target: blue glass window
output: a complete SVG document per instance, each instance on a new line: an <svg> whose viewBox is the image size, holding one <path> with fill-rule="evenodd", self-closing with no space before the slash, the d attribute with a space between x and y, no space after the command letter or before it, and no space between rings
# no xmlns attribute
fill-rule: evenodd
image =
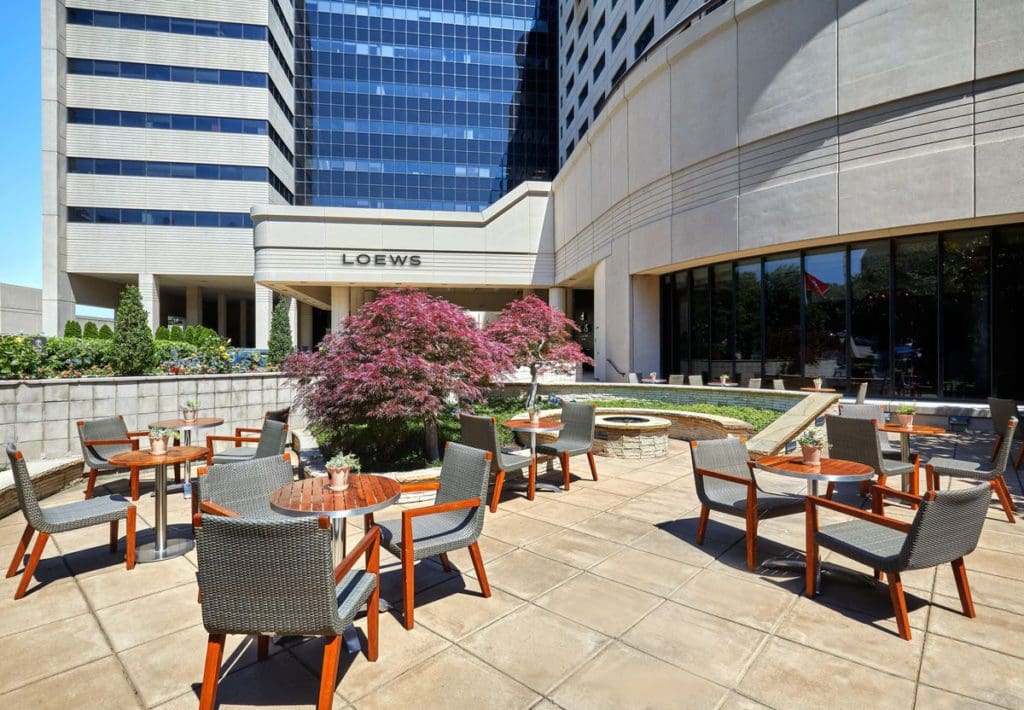
<svg viewBox="0 0 1024 710"><path fill-rule="evenodd" d="M611 43L613 51L618 46L627 29L627 15L624 15L611 36Z"/></svg>
<svg viewBox="0 0 1024 710"><path fill-rule="evenodd" d="M146 210L113 208L68 206L67 211L68 223L97 223L131 225L172 226L195 227L246 228L251 230L252 224L249 213L208 212L169 210Z"/></svg>
<svg viewBox="0 0 1024 710"><path fill-rule="evenodd" d="M653 38L654 32L654 21L652 19L638 37L634 45L635 52L633 57L637 59L643 54Z"/></svg>

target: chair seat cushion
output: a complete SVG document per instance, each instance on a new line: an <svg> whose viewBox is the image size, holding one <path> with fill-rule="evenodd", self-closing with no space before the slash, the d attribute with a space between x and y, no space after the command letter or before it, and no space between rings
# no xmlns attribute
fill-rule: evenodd
<svg viewBox="0 0 1024 710"><path fill-rule="evenodd" d="M723 512L745 516L748 487L729 481L715 480L705 476L705 490L711 508ZM759 517L766 518L803 512L805 508L804 498L799 496L772 494L758 490L757 501Z"/></svg>
<svg viewBox="0 0 1024 710"><path fill-rule="evenodd" d="M376 575L363 570L351 570L336 584L336 592L338 600L338 625L342 631L351 624L359 610L363 607L374 591L377 581Z"/></svg>
<svg viewBox="0 0 1024 710"><path fill-rule="evenodd" d="M246 461L254 459L257 451L256 447L250 446L242 446L238 447L231 447L215 453L212 459L212 464L223 463L228 463Z"/></svg>
<svg viewBox="0 0 1024 710"><path fill-rule="evenodd" d="M412 525L414 544L414 559L419 560L469 546L475 541L476 535L471 525L473 508L449 513L440 513L413 518ZM381 545L395 555L401 558L402 536L402 519L377 522L381 532Z"/></svg>
<svg viewBox="0 0 1024 710"><path fill-rule="evenodd" d="M502 452L499 456L500 468L506 472L517 471L526 468L530 465L531 461L530 456L523 456L516 454Z"/></svg>
<svg viewBox="0 0 1024 710"><path fill-rule="evenodd" d="M941 457L931 458L928 463L936 473L973 479L987 481L994 478L994 470L982 468L980 463Z"/></svg>
<svg viewBox="0 0 1024 710"><path fill-rule="evenodd" d="M914 470L913 463L885 459L882 463L882 470L886 476L902 476L912 474Z"/></svg>
<svg viewBox="0 0 1024 710"><path fill-rule="evenodd" d="M41 529L40 532L55 533L83 528L126 518L129 505L129 501L121 495L110 495L41 509L48 529Z"/></svg>
<svg viewBox="0 0 1024 710"><path fill-rule="evenodd" d="M537 449L538 453L543 453L557 456L563 453L567 453L571 456L584 454L591 450L592 446L590 442L567 440L559 439L550 443L538 444Z"/></svg>
<svg viewBox="0 0 1024 710"><path fill-rule="evenodd" d="M819 544L875 569L886 571L898 571L898 560L906 538L905 533L862 520L853 520L822 527L816 536Z"/></svg>

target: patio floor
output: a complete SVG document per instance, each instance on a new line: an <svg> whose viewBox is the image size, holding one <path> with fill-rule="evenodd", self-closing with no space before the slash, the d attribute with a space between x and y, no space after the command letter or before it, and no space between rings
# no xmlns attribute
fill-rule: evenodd
<svg viewBox="0 0 1024 710"><path fill-rule="evenodd" d="M335 707L667 708L834 707L1024 707L1024 524L1010 525L993 505L978 550L966 559L978 618L963 618L949 567L904 575L914 641L899 639L886 591L826 580L817 599L800 596L802 578L745 569L741 520L713 514L704 547L694 544L698 509L686 444L672 441L670 457L646 463L598 459L600 482L590 482L585 459L572 462L581 475L569 493L539 493L533 503L509 494L496 515L487 514L481 546L494 596L483 600L467 553L450 556L459 570L446 574L434 560L417 565L416 630L405 631L395 616L382 616L379 661L370 664L361 653L345 655L340 671ZM104 526L54 536L27 597L14 603L15 577L0 584L0 708L189 708L197 705L206 639L196 598L195 555L125 571L121 556L107 552ZM258 664L252 639L229 637L219 695L221 707L312 707L316 697L322 641L271 644L271 659ZM762 522L758 558L804 550L803 515ZM25 522L19 513L0 520L0 557L6 566ZM384 552L383 597L400 604L400 569ZM992 439L968 434L959 438L959 456L983 458ZM139 529L150 527L154 508L145 481L139 508ZM189 502L174 494L169 501L171 523L187 523ZM953 437L928 439L923 452L949 451ZM81 484L46 500L45 504L81 499ZM1016 477L1008 477L1017 502L1024 503ZM909 517L908 509L891 505L890 514ZM765 487L787 485L787 479L772 479ZM122 493L125 485L112 481L108 487Z"/></svg>

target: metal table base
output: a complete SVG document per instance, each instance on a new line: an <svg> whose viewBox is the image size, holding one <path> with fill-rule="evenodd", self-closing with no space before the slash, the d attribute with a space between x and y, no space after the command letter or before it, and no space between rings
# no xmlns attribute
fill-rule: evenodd
<svg viewBox="0 0 1024 710"><path fill-rule="evenodd" d="M160 464L155 467L155 502L154 509L155 515L154 524L155 538L153 542L138 546L136 550L136 561L140 563L156 562L184 555L194 548L194 539L177 537L168 541L167 518L167 464Z"/></svg>

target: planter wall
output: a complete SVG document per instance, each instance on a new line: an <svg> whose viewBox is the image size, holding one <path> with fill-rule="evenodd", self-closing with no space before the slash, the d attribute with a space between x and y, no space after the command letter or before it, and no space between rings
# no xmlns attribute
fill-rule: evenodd
<svg viewBox="0 0 1024 710"><path fill-rule="evenodd" d="M258 426L265 411L291 406L294 390L279 373L246 373L242 374L0 381L0 442L16 442L28 460L81 455L75 422L122 414L130 430L143 430L151 423L161 419L180 418L180 405L187 400L194 399L201 403L201 416L223 417L225 424L215 429L205 430L195 439L196 444L207 434L232 434L236 426ZM305 426L299 413L293 411L291 423L293 429Z"/></svg>

